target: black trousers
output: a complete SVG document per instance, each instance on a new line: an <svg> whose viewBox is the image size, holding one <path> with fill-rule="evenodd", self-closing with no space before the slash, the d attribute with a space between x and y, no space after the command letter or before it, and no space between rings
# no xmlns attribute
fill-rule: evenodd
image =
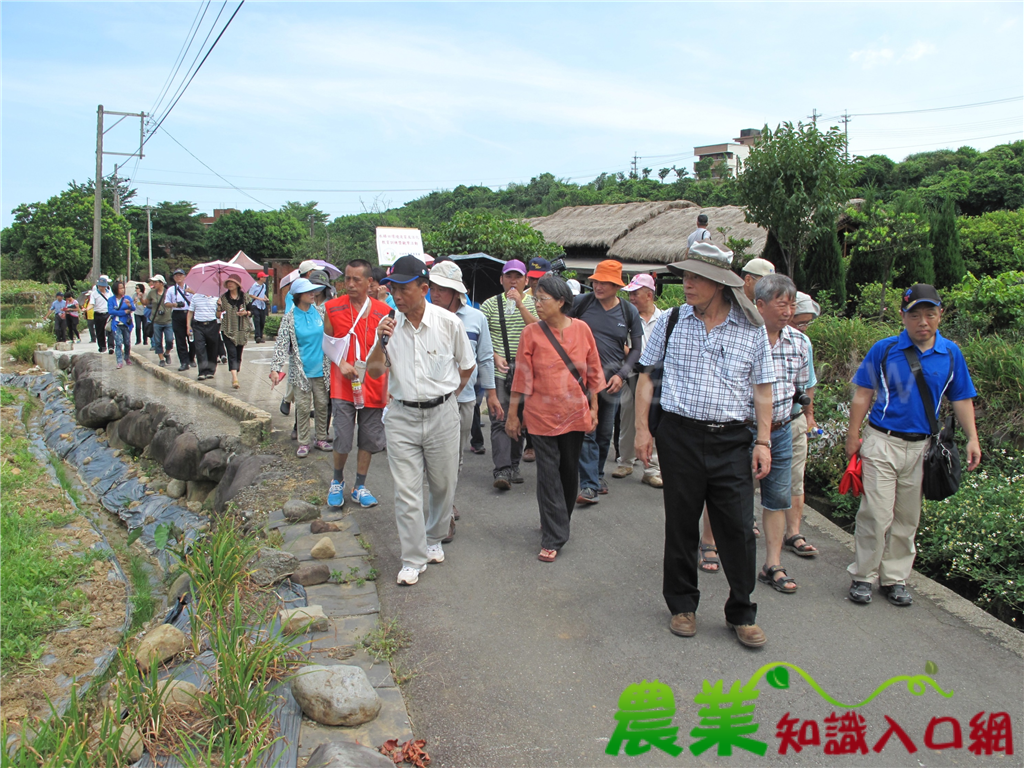
<svg viewBox="0 0 1024 768"><path fill-rule="evenodd" d="M237 345L229 338L223 336L223 342L225 347L229 370L239 371L244 349L244 345Z"/></svg>
<svg viewBox="0 0 1024 768"><path fill-rule="evenodd" d="M497 419L491 418L491 436L492 456L495 476L502 470L520 467L524 439L522 433L518 440L513 441L505 431L505 419ZM510 401L510 395L506 388L504 379L496 378L496 393L503 410L507 414ZM523 406L521 400L519 415L521 419Z"/></svg>
<svg viewBox="0 0 1024 768"><path fill-rule="evenodd" d="M219 325L216 321L200 322L193 319L192 326L199 375L215 375L220 343Z"/></svg>
<svg viewBox="0 0 1024 768"><path fill-rule="evenodd" d="M196 358L196 351L194 343L189 341L187 333L187 313L183 310L177 310L172 312L172 328L174 333L176 349L179 362L179 365L191 364L195 362Z"/></svg>
<svg viewBox="0 0 1024 768"><path fill-rule="evenodd" d="M664 484L665 536L663 575L663 595L672 614L697 611L699 603L698 575L699 523L705 503L722 565L730 587L730 595L725 605L726 620L735 625L755 623L757 605L750 600L756 584L756 545L753 530L753 488L750 463L751 432L744 426L713 434L685 424L671 412L665 412L657 432L656 441Z"/></svg>
<svg viewBox="0 0 1024 768"><path fill-rule="evenodd" d="M479 449L484 447L484 439L482 431L482 424L480 410L480 406L484 396L484 390L477 385L475 406L471 426L471 437L470 444L472 448Z"/></svg>
<svg viewBox="0 0 1024 768"><path fill-rule="evenodd" d="M253 321L255 330L254 335L255 341L258 343L262 343L267 312L266 308L261 309L255 306L251 307Z"/></svg>
<svg viewBox="0 0 1024 768"><path fill-rule="evenodd" d="M58 314L54 314L54 331L57 342L63 342L67 341L67 325L66 316L61 318Z"/></svg>
<svg viewBox="0 0 1024 768"><path fill-rule="evenodd" d="M94 329L99 352L107 352L107 339L106 326L108 318L108 314L96 312L94 315Z"/></svg>
<svg viewBox="0 0 1024 768"><path fill-rule="evenodd" d="M78 330L79 317L68 315L66 317L68 332L68 340L76 340L81 341L81 337Z"/></svg>
<svg viewBox="0 0 1024 768"><path fill-rule="evenodd" d="M558 550L567 542L570 532L570 521L578 495L579 459L584 437L582 430L555 436L532 435L536 456L537 478L537 496L540 515L542 536L542 548Z"/></svg>

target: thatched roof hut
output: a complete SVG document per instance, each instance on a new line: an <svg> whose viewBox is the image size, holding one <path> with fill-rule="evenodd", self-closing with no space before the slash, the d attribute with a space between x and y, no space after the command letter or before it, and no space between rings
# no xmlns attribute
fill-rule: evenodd
<svg viewBox="0 0 1024 768"><path fill-rule="evenodd" d="M684 200L668 201L565 207L549 216L525 220L543 234L546 240L557 243L564 248L607 249L637 227L670 210L698 207L694 203Z"/></svg>
<svg viewBox="0 0 1024 768"><path fill-rule="evenodd" d="M724 248L728 237L752 240L746 252L759 255L764 248L768 232L755 224L745 222L745 209L735 206L725 206L715 208L695 208L668 210L636 228L620 239L608 250L607 256L625 262L657 262L668 264L682 260L687 249L687 238L696 227L696 218L701 213L707 214L709 221L708 226L712 242ZM718 232L719 228L725 229L725 234Z"/></svg>

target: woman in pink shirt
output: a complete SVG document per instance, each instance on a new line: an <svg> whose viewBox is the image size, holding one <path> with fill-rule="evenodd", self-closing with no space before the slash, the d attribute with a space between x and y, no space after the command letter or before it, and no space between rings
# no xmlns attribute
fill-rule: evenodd
<svg viewBox="0 0 1024 768"><path fill-rule="evenodd" d="M569 317L565 312L572 307L574 297L568 285L562 278L549 274L541 279L533 292L539 321L522 330L505 431L517 440L522 427L519 412L523 402L523 423L533 439L537 460L537 493L542 533L542 548L537 559L551 563L569 537L570 520L576 501L579 482L579 460L584 434L593 431L597 422L598 394L606 385L595 340L589 327L581 321Z"/></svg>

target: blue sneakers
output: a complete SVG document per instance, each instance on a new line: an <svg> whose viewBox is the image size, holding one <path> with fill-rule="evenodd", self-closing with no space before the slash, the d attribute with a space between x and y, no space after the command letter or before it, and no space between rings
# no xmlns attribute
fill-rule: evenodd
<svg viewBox="0 0 1024 768"><path fill-rule="evenodd" d="M332 480L329 490L327 501L328 505L334 507L343 507L345 500L344 496L345 490L345 482L339 483L336 481Z"/></svg>
<svg viewBox="0 0 1024 768"><path fill-rule="evenodd" d="M368 508L376 506L378 504L378 500L368 491L364 485L361 485L354 488L351 495L352 501L359 503L362 508Z"/></svg>

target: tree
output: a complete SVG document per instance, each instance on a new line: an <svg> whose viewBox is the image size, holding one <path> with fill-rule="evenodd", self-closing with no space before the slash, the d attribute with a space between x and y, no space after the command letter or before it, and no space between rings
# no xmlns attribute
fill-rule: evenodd
<svg viewBox="0 0 1024 768"><path fill-rule="evenodd" d="M845 156L845 138L836 127L823 134L813 125L785 123L773 132L765 125L759 140L752 148L737 182L741 196L747 208L746 220L757 223L775 235L779 245L783 262L780 271L792 275L801 256L812 242L833 226L836 215L849 198L846 179L848 166Z"/></svg>
<svg viewBox="0 0 1024 768"><path fill-rule="evenodd" d="M250 209L226 214L213 223L206 232L206 250L211 259L231 259L239 249L245 251L250 257L259 262L274 260L289 261L294 260L297 247L304 237L308 237L301 224L291 215L277 211L255 211Z"/></svg>
<svg viewBox="0 0 1024 768"><path fill-rule="evenodd" d="M694 171L695 175L698 180L706 180L712 178L715 164L715 162L712 158L708 157L707 158L703 158L694 163Z"/></svg>
<svg viewBox="0 0 1024 768"><path fill-rule="evenodd" d="M660 169L659 170L657 175L662 182L664 182L665 178L672 172L672 168L665 167Z"/></svg>
<svg viewBox="0 0 1024 768"><path fill-rule="evenodd" d="M962 217L957 221L966 268L976 276L988 275L995 276L1007 271L1024 271L1024 208L1013 211L995 211L978 216Z"/></svg>
<svg viewBox="0 0 1024 768"><path fill-rule="evenodd" d="M800 273L797 278L797 286L814 297L821 291L830 291L833 299L839 307L845 306L846 296L842 259L842 252L836 227L834 225L813 240L807 252L800 263Z"/></svg>
<svg viewBox="0 0 1024 768"><path fill-rule="evenodd" d="M914 216L918 226L928 232L929 236L924 242L917 241L916 246L912 243L903 243L903 254L893 272L893 285L902 289L917 283L935 284L935 274L930 233L930 217L920 197L916 194L908 191L897 196L892 205L892 214L898 217L903 214L910 214Z"/></svg>
<svg viewBox="0 0 1024 768"><path fill-rule="evenodd" d="M967 272L961 252L961 245L954 204L952 198L946 198L940 207L931 213L931 238L936 287L945 288L959 284Z"/></svg>
<svg viewBox="0 0 1024 768"><path fill-rule="evenodd" d="M424 245L427 251L436 256L482 252L502 260L519 259L525 262L537 255L551 260L563 256L563 249L558 244L546 242L542 234L525 223L517 220L505 218L486 211L464 211L455 215L449 223L441 225L436 231L424 233Z"/></svg>
<svg viewBox="0 0 1024 768"><path fill-rule="evenodd" d="M173 202L165 201L153 206L150 215L152 226L153 258L168 259L171 264L185 268L189 267L206 259L205 241L206 231L200 219L204 214L198 211L193 203L186 201ZM148 263L147 217L145 208L134 207L125 211L125 215L132 224L135 242L138 246L139 257Z"/></svg>
<svg viewBox="0 0 1024 768"><path fill-rule="evenodd" d="M3 232L2 245L6 264L13 264L17 273L27 278L47 282L58 282L68 285L85 278L92 266L93 192L73 183L63 192L44 203L22 204L13 210L15 218L13 224ZM101 268L114 276L126 268L128 221L122 216L116 216L111 206L104 200L101 217Z"/></svg>

